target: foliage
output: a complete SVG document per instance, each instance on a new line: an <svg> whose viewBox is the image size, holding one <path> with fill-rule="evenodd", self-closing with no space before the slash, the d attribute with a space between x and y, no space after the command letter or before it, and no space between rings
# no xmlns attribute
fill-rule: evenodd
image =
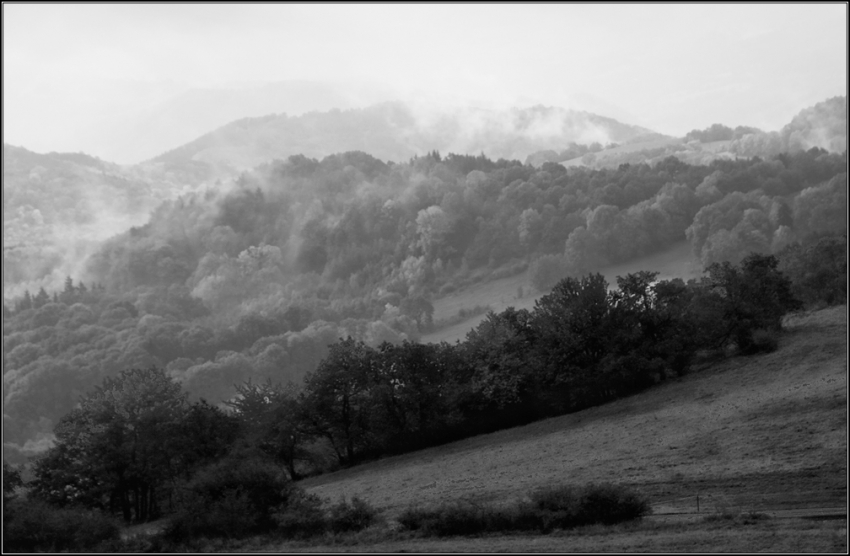
<svg viewBox="0 0 850 556"><path fill-rule="evenodd" d="M403 528L420 531L427 536L448 536L523 530L548 532L555 528L565 529L597 523L608 525L641 518L652 511L646 499L626 488L609 484L601 484L582 487L562 486L551 487L532 493L529 501L521 500L508 505L492 506L467 500L450 502L431 509L408 508L398 518Z"/></svg>
<svg viewBox="0 0 850 556"><path fill-rule="evenodd" d="M324 533L327 529L328 525L322 499L315 495L307 493L300 489L295 489L286 504L276 509L272 515L276 525L276 534L289 538L302 538L314 536Z"/></svg>
<svg viewBox="0 0 850 556"><path fill-rule="evenodd" d="M778 333L774 330L757 329L753 331L751 343L746 353L753 353L772 352L778 349L779 342Z"/></svg>
<svg viewBox="0 0 850 556"><path fill-rule="evenodd" d="M14 496L16 489L23 486L23 482L21 478L20 470L11 465L7 461L3 460L3 474L2 478L3 486L3 497L4 503L9 502Z"/></svg>
<svg viewBox="0 0 850 556"><path fill-rule="evenodd" d="M63 271L51 281L26 282L12 288L4 322L5 370L4 432L8 456L18 462L41 445L62 416L73 409L78 396L122 368L164 367L193 396L216 404L234 397L233 385L246 381L301 384L328 353L328 344L349 336L373 349L385 342L413 341L432 326L434 294L521 269L528 260L543 292L568 273L577 277L690 238L695 256L705 264L727 261L736 265L751 250L767 254L822 233L841 234L846 228L846 156L810 147L756 159L683 162L673 157L600 169L566 169L550 162L539 167L456 154L415 158L408 164L387 164L359 151L315 159L297 155L244 172L230 187L214 188L161 204L146 223L102 243L78 277ZM800 119L798 139L814 139L822 125L832 128L833 102ZM10 269L25 267L15 248L3 252ZM36 221L35 213L25 211L13 222ZM17 168L29 173L36 161Z"/></svg>
<svg viewBox="0 0 850 556"><path fill-rule="evenodd" d="M801 308L801 304L792 294L790 281L778 269L778 261L775 257L760 255L753 253L743 260L740 268L734 267L727 262L720 264L716 263L708 267L707 272L709 276L707 280L713 296L723 312L723 326L719 329L715 339L717 345L722 345L732 340L742 352L748 352L753 346L753 332L758 329L777 331L781 330L781 317L788 312Z"/></svg>
<svg viewBox="0 0 850 556"><path fill-rule="evenodd" d="M56 429L57 444L36 461L32 489L35 496L61 506L76 504L112 510L120 509L125 520L147 521L162 512L162 505L177 480L190 474L194 467L221 454L233 440L233 429L224 415L205 404L187 405L185 392L159 368L124 370L116 377L107 379L93 391L82 397L79 407L62 419Z"/></svg>
<svg viewBox="0 0 850 556"><path fill-rule="evenodd" d="M306 378L306 393L305 402L309 421L315 434L323 436L331 443L341 463L354 463L361 451L367 450L372 442L372 434L369 417L372 411L373 401L369 395L370 376L376 352L361 342L356 342L350 337L331 346L329 355L322 362L317 370Z"/></svg>
<svg viewBox="0 0 850 556"><path fill-rule="evenodd" d="M251 534L268 532L274 528L273 510L288 502L295 488L279 468L258 454L249 452L236 452L199 470L185 487L186 493L182 496L178 510L170 520L165 536L172 541L181 541L200 536L238 538Z"/></svg>
<svg viewBox="0 0 850 556"><path fill-rule="evenodd" d="M18 499L5 504L3 521L3 552L80 552L91 551L104 541L117 540L119 536L119 526L113 519L98 511L84 510L77 508L58 508L39 500L22 500Z"/></svg>
<svg viewBox="0 0 850 556"><path fill-rule="evenodd" d="M777 255L779 259L779 268L791 281L793 294L808 306L815 306L819 304L831 305L847 303L847 235L819 237L814 241L789 245Z"/></svg>
<svg viewBox="0 0 850 556"><path fill-rule="evenodd" d="M356 496L349 501L342 499L336 504L332 505L329 509L329 523L331 531L338 532L358 531L364 529L376 521L377 511L370 504Z"/></svg>

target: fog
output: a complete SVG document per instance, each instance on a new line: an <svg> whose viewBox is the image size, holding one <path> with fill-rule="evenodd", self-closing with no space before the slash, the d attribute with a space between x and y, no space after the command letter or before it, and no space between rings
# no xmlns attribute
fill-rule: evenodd
<svg viewBox="0 0 850 556"><path fill-rule="evenodd" d="M4 142L39 152L81 151L118 163L135 163L175 147L236 117L285 112L292 116L313 110L362 107L380 100L427 101L500 109L538 104L593 112L676 137L716 122L751 125L767 130L779 129L802 107L846 92L846 6L841 4L795 5L461 5L245 5L4 5ZM314 83L282 94L268 94L272 83Z"/></svg>

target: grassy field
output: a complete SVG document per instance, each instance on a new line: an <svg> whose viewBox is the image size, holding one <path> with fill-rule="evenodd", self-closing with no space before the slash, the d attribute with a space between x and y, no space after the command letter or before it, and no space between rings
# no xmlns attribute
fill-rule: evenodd
<svg viewBox="0 0 850 556"><path fill-rule="evenodd" d="M639 524L589 528L543 536L511 535L437 540L373 530L318 546L277 543L268 550L475 551L846 551L846 520L814 521L798 518L758 520L750 524L733 517L740 511L846 507L847 499L847 341L846 306L788 317L778 352L705 363L688 374L646 392L596 408L373 463L300 482L309 491L333 500L358 495L378 507L389 524L405 507L462 498L496 502L520 498L533 489L556 483L614 482L630 486L649 498L656 515ZM688 512L688 519L665 519L663 514ZM705 520L724 512L731 518ZM695 513L698 495L701 515Z"/></svg>
<svg viewBox="0 0 850 556"><path fill-rule="evenodd" d="M208 548L212 551L253 552L416 552L420 553L437 552L578 552L598 552L603 553L636 552L683 553L719 552L829 553L847 553L846 523L837 521L814 521L802 519L764 520L746 524L741 520L713 520L703 517L689 522L669 523L648 521L612 526L592 526L569 531L556 531L548 535L488 535L442 539L424 538L405 533L379 534L377 530L368 530L356 535L339 537L327 536L322 543L293 542L269 544L258 540L229 543L223 542Z"/></svg>
<svg viewBox="0 0 850 556"><path fill-rule="evenodd" d="M471 309L477 306L488 306L497 313L509 307L532 309L536 301L542 294L533 289L527 271L517 275L492 281L462 290L433 301L435 321L444 320L455 315L462 309ZM616 277L642 270L659 271L659 279L669 279L677 277L687 280L701 275L701 270L693 265L690 243L682 242L662 252L626 263L610 266L599 270L610 284L616 286ZM485 318L485 314L480 314L464 321L435 331L425 335L420 339L424 343L453 342L464 339L468 331L476 326ZM518 298L518 288L522 288L523 296Z"/></svg>

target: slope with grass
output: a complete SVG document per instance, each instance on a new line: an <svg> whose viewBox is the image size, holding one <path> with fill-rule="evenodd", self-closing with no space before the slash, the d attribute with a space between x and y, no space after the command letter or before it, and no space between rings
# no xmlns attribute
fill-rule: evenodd
<svg viewBox="0 0 850 556"><path fill-rule="evenodd" d="M656 513L676 511L695 512L696 496L700 496L702 512L737 509L754 510L839 507L846 506L847 438L847 348L846 306L788 317L778 351L771 354L700 363L691 374L635 396L584 411L308 479L302 485L322 497L360 496L378 507L391 519L408 506L464 498L487 501L510 500L542 486L566 482L583 483L610 481L630 486L649 497Z"/></svg>

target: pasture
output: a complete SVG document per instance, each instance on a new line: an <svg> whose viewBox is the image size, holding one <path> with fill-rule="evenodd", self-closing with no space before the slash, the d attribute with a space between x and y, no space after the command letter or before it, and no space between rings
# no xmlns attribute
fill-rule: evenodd
<svg viewBox="0 0 850 556"><path fill-rule="evenodd" d="M655 514L642 522L608 527L597 526L543 536L503 535L435 540L387 530L386 524L344 539L328 538L325 544L274 543L274 550L453 551L846 551L846 519L813 521L799 516L826 508L847 514L847 348L846 305L787 317L779 349L771 354L703 362L689 374L634 396L584 411L375 462L300 482L309 491L331 499L358 496L378 507L389 524L406 507L463 498L496 503L522 497L533 489L557 483L614 482L632 487L649 498Z"/></svg>

